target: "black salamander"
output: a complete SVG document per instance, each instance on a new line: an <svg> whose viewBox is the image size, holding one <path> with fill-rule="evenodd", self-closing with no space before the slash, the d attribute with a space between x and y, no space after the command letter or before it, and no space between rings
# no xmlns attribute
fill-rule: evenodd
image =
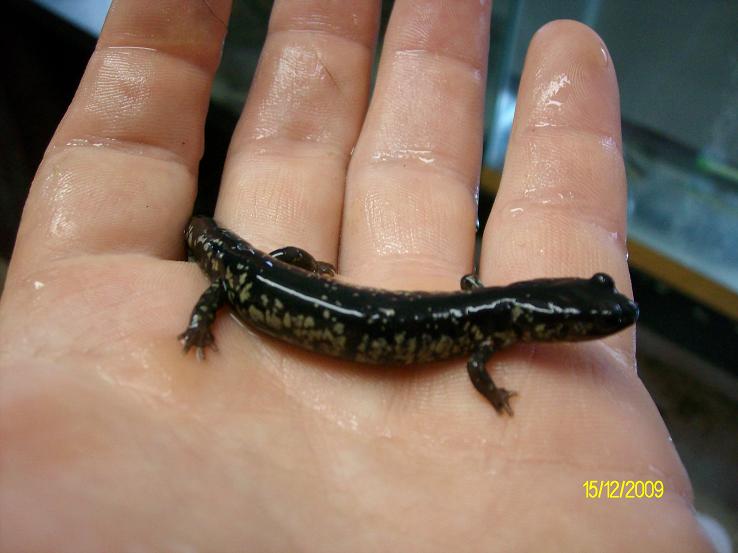
<svg viewBox="0 0 738 553"><path fill-rule="evenodd" d="M424 292L392 291L348 285L333 279L334 269L330 264L317 261L305 251L294 247L282 248L267 255L206 217L193 217L185 232L190 258L196 260L212 282L194 307L188 328L179 337L186 351L195 346L200 358L206 346L215 347L210 328L220 307L227 302L240 319L269 335L312 351L353 361L378 364L406 364L430 362L468 354L467 370L476 389L489 400L498 412L513 415L508 399L515 393L496 386L486 369L486 363L494 352L517 342L547 342L593 340L613 334L634 323L638 315L637 305L615 289L612 278L600 272L591 278L555 278L531 280L500 287L484 287L473 274L461 278L461 290L453 292Z"/></svg>

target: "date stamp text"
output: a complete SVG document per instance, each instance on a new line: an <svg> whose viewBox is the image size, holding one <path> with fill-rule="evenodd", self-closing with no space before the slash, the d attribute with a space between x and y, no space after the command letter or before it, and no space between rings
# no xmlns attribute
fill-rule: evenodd
<svg viewBox="0 0 738 553"><path fill-rule="evenodd" d="M664 483L660 480L587 480L582 485L585 491L585 498L590 499L650 499L654 498L659 499L663 497L664 493Z"/></svg>

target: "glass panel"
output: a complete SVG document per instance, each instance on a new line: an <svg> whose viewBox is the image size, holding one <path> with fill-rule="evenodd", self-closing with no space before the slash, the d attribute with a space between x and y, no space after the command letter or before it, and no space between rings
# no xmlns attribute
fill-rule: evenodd
<svg viewBox="0 0 738 553"><path fill-rule="evenodd" d="M47 9L78 27L95 36L99 35L103 23L111 3L111 0L35 0L36 3L41 5Z"/></svg>

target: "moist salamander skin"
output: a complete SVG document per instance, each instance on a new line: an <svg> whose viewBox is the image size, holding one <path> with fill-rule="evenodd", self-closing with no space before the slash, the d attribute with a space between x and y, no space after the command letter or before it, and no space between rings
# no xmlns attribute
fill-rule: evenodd
<svg viewBox="0 0 738 553"><path fill-rule="evenodd" d="M467 368L477 390L489 400L497 411L512 414L508 399L515 393L496 386L486 370L486 362L495 351L518 342L547 342L593 340L613 334L633 324L639 315L636 304L616 290L612 278L601 272L590 278L552 278L523 281L500 287L484 287L473 274L461 278L461 290L450 292L393 291L349 285L334 279L334 268L296 247L286 247L267 254L258 250L208 217L196 216L191 219L185 233L189 253L212 281L194 307L188 327L179 337L186 351L195 346L200 357L205 347L214 345L210 327L219 308L226 304L247 324L274 337L315 352L354 361L377 364L402 364L423 363L463 355L469 357Z"/></svg>

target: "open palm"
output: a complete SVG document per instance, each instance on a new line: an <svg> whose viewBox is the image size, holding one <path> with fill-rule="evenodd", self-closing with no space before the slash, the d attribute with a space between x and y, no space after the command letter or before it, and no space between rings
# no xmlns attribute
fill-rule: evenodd
<svg viewBox="0 0 738 553"><path fill-rule="evenodd" d="M107 551L707 551L691 509L690 485L661 420L635 372L632 330L594 344L517 347L494 357L490 364L500 384L517 391L514 418L500 417L469 383L463 360L408 369L363 367L302 352L253 332L223 313L213 328L220 349L203 363L183 354L176 338L207 281L194 264L185 263L182 236L195 197L206 107L229 11L229 0L116 0L82 83L39 168L26 206L0 309L0 545L2 550ZM302 246L355 283L398 289L453 289L472 265L490 13L489 1L396 0L370 107L366 108L380 3L277 0L255 80L229 151L216 212L217 220L265 251L287 245ZM505 172L482 249L481 278L488 285L546 276L588 276L601 270L614 275L621 290L630 290L625 251L625 189L615 74L606 48L592 31L571 21L545 26L534 38L526 62ZM585 499L583 483L588 480L662 480L667 491L661 500Z"/></svg>

